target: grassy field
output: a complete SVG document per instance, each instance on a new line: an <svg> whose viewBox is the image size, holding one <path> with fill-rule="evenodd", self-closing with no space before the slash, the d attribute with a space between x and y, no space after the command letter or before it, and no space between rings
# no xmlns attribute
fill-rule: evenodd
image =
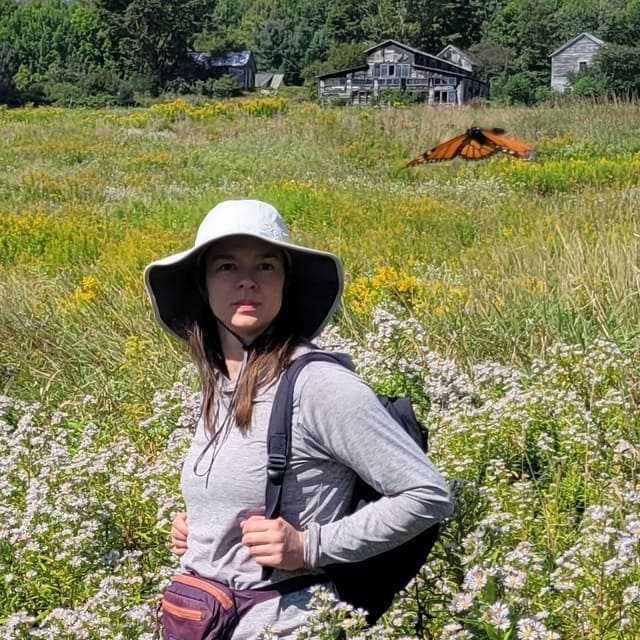
<svg viewBox="0 0 640 640"><path fill-rule="evenodd" d="M13 581L0 582L0 626L11 638L36 637L35 624L61 638L143 638L150 616L94 612L105 581L124 571L129 612L143 606L172 565L162 541L172 509L178 507L174 474L179 458L175 422L187 421L191 386L182 380L186 355L154 325L140 275L147 262L191 245L199 219L220 199L254 196L276 204L290 225L294 240L338 253L344 260L348 286L332 339L358 353L364 375L375 385L410 392L433 413L434 456L449 478L461 479L459 504L467 507L450 528L451 560L444 546L427 585L438 581L442 601L431 638L636 638L640 631L637 557L640 528L633 516L636 489L640 363L640 105L621 103L535 107L335 109L271 98L198 105L177 101L137 110L92 111L51 109L0 110L0 394L0 425L5 427L0 458L9 471L5 483L8 542L0 542L0 563ZM454 162L406 169L406 161L471 125L500 127L536 148L536 160L527 163L503 156L479 163ZM62 534L55 517L34 515L30 500L49 504L60 491L95 496L87 510L90 532L66 524ZM539 572L544 576L515 605L499 590L508 576ZM612 568L615 586L596 574L623 547L630 554L623 580ZM78 567L55 546L64 534L90 549ZM590 536L601 524L612 530L597 559L579 556L597 544ZM94 617L89 636L78 631L57 609ZM35 529L50 557L39 562L25 540ZM24 478L24 470L50 487L40 495ZM546 635L531 622L544 617L560 636ZM505 558L526 543L532 555L525 561ZM572 564L583 568L571 579L555 574ZM103 519L95 514L105 500L115 506ZM96 480L96 459L113 477ZM142 571L146 577L134 589L127 580ZM64 472L69 465L85 472L90 479ZM573 580L575 592L557 587ZM57 577L42 583L45 569ZM63 449L51 452L51 437ZM171 444L171 463L162 460ZM158 484L149 496L146 481Z"/></svg>

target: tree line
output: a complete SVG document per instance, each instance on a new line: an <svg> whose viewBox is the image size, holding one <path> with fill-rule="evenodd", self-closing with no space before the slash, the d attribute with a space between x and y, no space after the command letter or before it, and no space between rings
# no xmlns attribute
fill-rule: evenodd
<svg viewBox="0 0 640 640"><path fill-rule="evenodd" d="M533 103L550 96L550 52L584 30L607 42L593 63L572 80L574 94L597 96L612 92L634 97L640 83L640 0L327 0L321 3L316 0L0 0L0 103L18 105L26 102L93 105L134 103L136 94L156 96L164 92L218 94L233 92L233 82L202 79L188 51L207 51L215 55L232 50L252 50L259 70L284 72L287 84L315 84L316 74L363 64L365 49L389 37L434 55L449 43L469 52L479 64L482 78L490 83L492 98L508 102Z"/></svg>

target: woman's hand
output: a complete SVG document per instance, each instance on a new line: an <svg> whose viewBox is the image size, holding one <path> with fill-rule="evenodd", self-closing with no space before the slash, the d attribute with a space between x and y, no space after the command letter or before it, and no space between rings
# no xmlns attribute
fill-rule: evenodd
<svg viewBox="0 0 640 640"><path fill-rule="evenodd" d="M171 549L172 553L179 557L183 555L187 549L187 545L188 525L185 511L177 513L172 522L171 533Z"/></svg>
<svg viewBox="0 0 640 640"><path fill-rule="evenodd" d="M304 567L304 532L296 530L291 524L281 518L273 519L268 519L263 516L254 515L241 522L242 538L242 543L248 547L251 555L259 565L273 567L286 570L292 570Z"/></svg>

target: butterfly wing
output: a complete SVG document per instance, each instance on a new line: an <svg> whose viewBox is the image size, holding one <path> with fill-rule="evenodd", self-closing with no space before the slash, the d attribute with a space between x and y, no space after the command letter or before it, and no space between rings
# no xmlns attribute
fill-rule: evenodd
<svg viewBox="0 0 640 640"><path fill-rule="evenodd" d="M487 142L493 145L500 151L521 159L531 159L534 154L534 150L522 142L503 136L504 130L498 129L488 129L490 130L480 129Z"/></svg>
<svg viewBox="0 0 640 640"><path fill-rule="evenodd" d="M478 160L486 158L496 153L502 149L488 140L479 140L469 135L469 141L460 149L459 154L464 160Z"/></svg>
<svg viewBox="0 0 640 640"><path fill-rule="evenodd" d="M465 133L441 143L409 162L406 166L408 167L426 163L438 162L454 158L466 144L469 136Z"/></svg>
<svg viewBox="0 0 640 640"><path fill-rule="evenodd" d="M534 150L523 143L502 135L506 132L500 128L486 129L481 129L477 127L472 127L464 134L459 135L436 146L409 162L406 166L408 167L426 163L438 162L452 159L458 155L465 160L478 160L486 158L500 151L521 159L529 159L533 157Z"/></svg>

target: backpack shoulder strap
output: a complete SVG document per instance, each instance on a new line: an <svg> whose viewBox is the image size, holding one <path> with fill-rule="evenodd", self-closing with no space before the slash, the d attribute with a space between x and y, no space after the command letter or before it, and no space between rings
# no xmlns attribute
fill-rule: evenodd
<svg viewBox="0 0 640 640"><path fill-rule="evenodd" d="M267 437L267 478L265 500L265 516L270 519L279 517L284 476L291 449L291 434L293 410L293 394L295 382L300 372L309 362L320 361L341 363L336 356L326 352L316 351L311 351L294 359L283 373L277 387L271 411Z"/></svg>
<svg viewBox="0 0 640 640"><path fill-rule="evenodd" d="M311 351L294 359L283 373L277 387L270 415L267 437L267 478L265 492L265 517L271 519L277 518L280 513L283 483L286 467L290 456L293 409L293 394L295 382L298 375L305 365L313 361L339 362L337 357L327 352ZM273 567L262 567L262 580L270 579L273 571Z"/></svg>

